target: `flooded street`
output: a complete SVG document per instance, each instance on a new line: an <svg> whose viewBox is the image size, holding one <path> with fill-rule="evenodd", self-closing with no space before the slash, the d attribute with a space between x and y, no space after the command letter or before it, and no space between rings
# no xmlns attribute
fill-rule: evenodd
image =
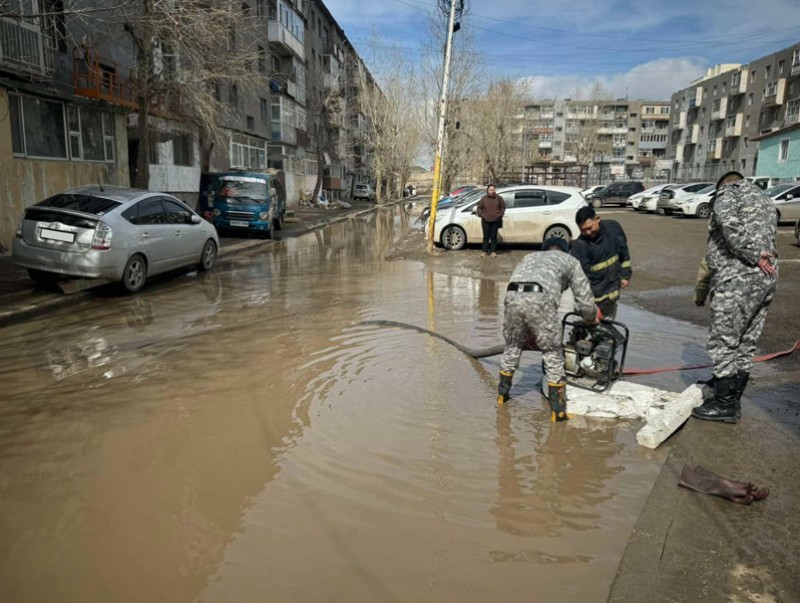
<svg viewBox="0 0 800 603"><path fill-rule="evenodd" d="M580 419L552 425L538 391L539 354L525 354L513 391L514 402L499 409L495 403L498 357L475 362L443 342L414 332L357 324L370 319L397 320L432 328L475 348L499 342L505 281L426 271L422 262L383 260L409 224L403 211L384 210L221 262L213 272L154 283L137 296L105 296L46 318L4 329L0 361L0 600L10 602L315 601L605 601L627 539L668 451L647 451L635 444L636 423ZM703 361L704 332L691 325L624 306L619 317L632 328L630 366ZM696 376L676 374L638 379L677 391Z"/></svg>

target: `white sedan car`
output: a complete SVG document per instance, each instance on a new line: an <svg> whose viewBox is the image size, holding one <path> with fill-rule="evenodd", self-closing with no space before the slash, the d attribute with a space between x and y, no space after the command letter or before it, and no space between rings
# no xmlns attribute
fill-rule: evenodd
<svg viewBox="0 0 800 603"><path fill-rule="evenodd" d="M795 221L800 219L800 184L796 182L792 183L778 184L767 189L765 193L772 198L776 208L779 222Z"/></svg>
<svg viewBox="0 0 800 603"><path fill-rule="evenodd" d="M709 217L711 209L711 203L715 194L715 185L710 185L705 188L690 196L680 199L673 211L677 215L696 217L705 219Z"/></svg>
<svg viewBox="0 0 800 603"><path fill-rule="evenodd" d="M635 210L640 210L642 204L646 198L653 196L657 197L661 190L666 187L672 185L672 183L663 183L647 189L628 198L626 205L631 207Z"/></svg>
<svg viewBox="0 0 800 603"><path fill-rule="evenodd" d="M576 211L587 205L578 187L520 185L500 189L496 192L503 197L506 207L503 225L499 232L498 243L540 243L553 235L569 241L579 236L580 232L575 222ZM455 206L437 214L434 229L434 240L449 250L460 250L468 243L478 243L482 241L481 219L475 213L479 199L460 206Z"/></svg>

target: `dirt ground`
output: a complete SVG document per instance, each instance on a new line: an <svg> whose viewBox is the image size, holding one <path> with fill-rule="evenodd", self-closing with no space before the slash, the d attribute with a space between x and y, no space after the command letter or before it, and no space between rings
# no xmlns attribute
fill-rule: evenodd
<svg viewBox="0 0 800 603"><path fill-rule="evenodd" d="M616 220L622 225L628 237L634 273L631 285L623 294L622 303L630 304L653 312L707 327L709 322L709 307L697 307L692 299L698 265L705 252L707 239L707 221L698 219L678 218L636 213L629 209L611 209L600 212L601 217ZM800 248L795 239L793 225L779 225L778 248L780 259L780 280L777 295L770 309L760 348L769 352L786 348L800 338L800 305L796 302L800 288ZM423 233L417 230L392 252L392 258L424 260L429 267L436 271L501 281L508 279L516 263L526 254L536 250L538 246L517 246L500 248L497 258L481 258L479 245L470 245L464 251L450 252L442 250L431 258L424 251ZM800 358L796 357L778 362L800 369Z"/></svg>

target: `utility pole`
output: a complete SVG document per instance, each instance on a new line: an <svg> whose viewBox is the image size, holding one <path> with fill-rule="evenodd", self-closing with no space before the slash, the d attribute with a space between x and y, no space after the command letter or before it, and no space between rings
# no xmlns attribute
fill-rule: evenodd
<svg viewBox="0 0 800 603"><path fill-rule="evenodd" d="M437 139L437 146L434 164L433 187L431 198L431 210L429 218L429 225L427 247L427 252L432 253L434 248L434 226L438 201L440 193L441 165L444 140L447 103L453 36L457 3L464 0L450 0L450 7L445 52L445 56L439 112Z"/></svg>

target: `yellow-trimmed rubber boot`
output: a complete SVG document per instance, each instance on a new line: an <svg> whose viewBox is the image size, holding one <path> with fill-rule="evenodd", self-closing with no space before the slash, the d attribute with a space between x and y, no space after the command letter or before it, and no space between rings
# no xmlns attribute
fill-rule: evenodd
<svg viewBox="0 0 800 603"><path fill-rule="evenodd" d="M568 420L567 410L566 387L566 383L554 383L548 382L548 400L551 410L551 421L556 422Z"/></svg>
<svg viewBox="0 0 800 603"><path fill-rule="evenodd" d="M498 394L497 403L501 405L507 402L510 398L510 392L513 376L513 372L505 371L501 370L500 373L498 388Z"/></svg>

